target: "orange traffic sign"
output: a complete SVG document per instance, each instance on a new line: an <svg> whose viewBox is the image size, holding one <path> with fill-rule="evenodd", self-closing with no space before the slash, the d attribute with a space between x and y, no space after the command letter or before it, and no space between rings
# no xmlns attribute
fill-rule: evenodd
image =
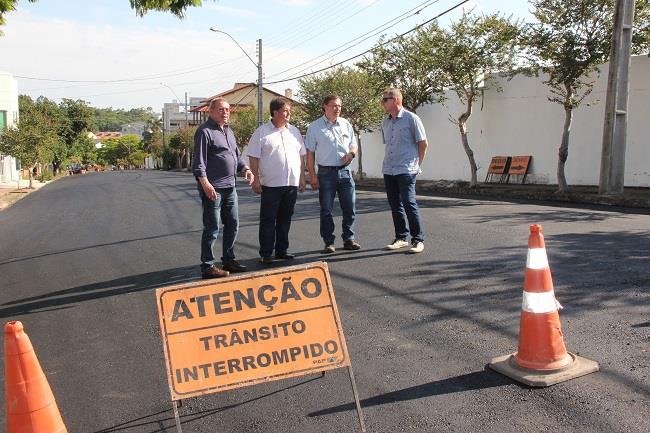
<svg viewBox="0 0 650 433"><path fill-rule="evenodd" d="M350 366L349 358L327 265L320 262L221 279L161 288L156 291L162 336L169 384L172 401L259 383Z"/></svg>

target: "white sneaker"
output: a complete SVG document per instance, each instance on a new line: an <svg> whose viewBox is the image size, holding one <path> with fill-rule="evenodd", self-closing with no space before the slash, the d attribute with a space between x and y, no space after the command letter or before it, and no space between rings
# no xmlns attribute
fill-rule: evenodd
<svg viewBox="0 0 650 433"><path fill-rule="evenodd" d="M411 248L407 252L411 254L420 253L424 251L424 246L423 242L417 241L413 241L411 245Z"/></svg>
<svg viewBox="0 0 650 433"><path fill-rule="evenodd" d="M409 245L407 241L403 239L398 239L396 238L392 243L386 246L386 249L391 250L395 250L403 248L408 246Z"/></svg>

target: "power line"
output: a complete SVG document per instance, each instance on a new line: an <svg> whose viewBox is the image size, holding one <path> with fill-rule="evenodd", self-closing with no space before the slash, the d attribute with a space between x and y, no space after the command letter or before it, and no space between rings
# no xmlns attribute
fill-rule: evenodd
<svg viewBox="0 0 650 433"><path fill-rule="evenodd" d="M376 5L380 0L374 0L373 2L351 14L342 20L339 21L335 24L316 34L309 38L302 41L297 44L290 47L276 55L269 58L267 61L279 57L285 53L302 45L329 31L333 28L337 27L369 8ZM274 75L279 75L279 73Z"/></svg>
<svg viewBox="0 0 650 433"><path fill-rule="evenodd" d="M379 46L383 46L418 29L423 26L443 16L464 4L470 0L463 0L445 11L422 23L407 31L361 53L329 66L316 71L305 74L271 82L267 82L266 84L276 84L299 79L325 71L348 62L368 53Z"/></svg>
<svg viewBox="0 0 650 433"><path fill-rule="evenodd" d="M325 56L358 40L358 42L333 54L328 58L332 58L335 56L356 46L379 33L393 27L403 21L419 13L426 8L440 1L441 0L426 0L415 7L403 13L357 37L339 46L329 50L322 54L307 61L290 68L274 74L270 75L270 78L298 68L313 62L316 60ZM327 60L328 59L324 59L309 66L312 67ZM298 72L298 74L310 68L308 67Z"/></svg>

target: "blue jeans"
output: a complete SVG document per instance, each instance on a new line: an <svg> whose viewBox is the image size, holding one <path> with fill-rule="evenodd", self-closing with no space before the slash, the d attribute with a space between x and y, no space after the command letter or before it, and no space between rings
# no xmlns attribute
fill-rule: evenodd
<svg viewBox="0 0 650 433"><path fill-rule="evenodd" d="M217 238L221 221L223 221L222 252L223 255L221 259L224 263L235 259L234 250L234 246L237 235L239 222L238 213L238 198L236 188L216 188L217 196L215 201L209 200L199 183L198 188L201 199L203 211L203 229L201 241L201 269L205 270L216 263L212 249L213 245Z"/></svg>
<svg viewBox="0 0 650 433"><path fill-rule="evenodd" d="M424 242L424 234L421 223L419 208L416 199L416 194L415 190L416 178L416 174L402 174L398 175L384 175L384 180L387 197L391 209L395 232L395 238L406 240L410 232L412 241Z"/></svg>
<svg viewBox="0 0 650 433"><path fill-rule="evenodd" d="M356 213L355 204L356 197L354 180L351 176L349 169L340 169L336 167L319 166L318 173L318 178L320 186L319 191L320 213L320 234L326 245L333 244L335 239L334 231L335 227L332 212L335 198L337 193L342 213L342 239L346 241L354 239L354 225Z"/></svg>
<svg viewBox="0 0 650 433"><path fill-rule="evenodd" d="M288 237L293 213L297 197L297 192L298 188L294 186L274 187L262 186L260 212L259 239L260 247L259 252L261 257L270 257L275 249L276 255L281 255L287 252L289 245L289 241Z"/></svg>

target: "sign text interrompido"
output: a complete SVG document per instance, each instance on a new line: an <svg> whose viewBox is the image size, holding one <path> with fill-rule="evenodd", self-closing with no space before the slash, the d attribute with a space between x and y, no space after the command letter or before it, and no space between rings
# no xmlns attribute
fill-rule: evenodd
<svg viewBox="0 0 650 433"><path fill-rule="evenodd" d="M349 366L349 357L326 263L315 263L226 279L158 289L157 294L159 314L169 382L172 399L176 400L253 384Z"/></svg>

